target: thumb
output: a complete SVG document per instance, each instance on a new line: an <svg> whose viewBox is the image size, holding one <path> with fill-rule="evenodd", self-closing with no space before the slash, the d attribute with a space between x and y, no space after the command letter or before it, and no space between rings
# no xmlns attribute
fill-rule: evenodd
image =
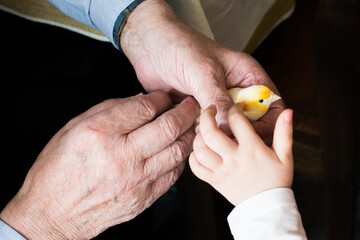
<svg viewBox="0 0 360 240"><path fill-rule="evenodd" d="M273 149L283 164L287 164L291 162L292 163L293 156L292 156L293 134L293 110L289 109L285 109L279 116L276 123L274 132L273 145Z"/></svg>
<svg viewBox="0 0 360 240"><path fill-rule="evenodd" d="M225 84L221 87L218 81L214 80L215 81L208 81L214 84L209 85L205 88L198 92L198 94L195 93L195 97L199 103L202 109L207 109L210 105L215 105L217 110L216 120L218 125L220 129L224 131L224 133L229 134L231 133L227 120L227 114L229 110L233 104L233 102L225 86Z"/></svg>

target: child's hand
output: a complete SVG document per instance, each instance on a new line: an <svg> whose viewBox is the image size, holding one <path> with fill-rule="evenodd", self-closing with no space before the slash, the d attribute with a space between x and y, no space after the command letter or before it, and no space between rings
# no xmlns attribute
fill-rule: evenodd
<svg viewBox="0 0 360 240"><path fill-rule="evenodd" d="M197 135L194 141L194 150L190 157L189 161L191 169L196 176L211 185L225 197L235 206L244 200L258 193L275 188L291 188L293 177L292 135L293 131L292 124L293 111L289 109L283 111L278 118L275 128L272 148L267 147L261 139L256 133L251 124L243 114L243 104L235 104L230 110L228 114L228 120L230 128L237 142L233 141L218 128L215 120L216 110L213 106L208 108L201 114L200 121L200 131Z"/></svg>

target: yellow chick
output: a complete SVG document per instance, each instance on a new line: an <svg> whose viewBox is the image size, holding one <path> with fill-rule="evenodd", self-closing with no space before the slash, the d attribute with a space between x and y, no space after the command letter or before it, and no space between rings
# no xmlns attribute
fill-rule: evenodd
<svg viewBox="0 0 360 240"><path fill-rule="evenodd" d="M277 100L281 99L281 97L272 92L267 86L263 85L255 85L245 88L233 88L228 90L229 93L234 103L243 102L244 104L244 115L251 121L255 121L262 117L268 110L271 104Z"/></svg>
<svg viewBox="0 0 360 240"><path fill-rule="evenodd" d="M271 104L277 100L281 99L281 97L272 92L267 86L263 85L255 85L245 88L232 88L228 90L229 93L232 99L234 103L244 102L244 115L251 121L255 121L262 117L268 110ZM195 122L199 122L199 118L197 118Z"/></svg>

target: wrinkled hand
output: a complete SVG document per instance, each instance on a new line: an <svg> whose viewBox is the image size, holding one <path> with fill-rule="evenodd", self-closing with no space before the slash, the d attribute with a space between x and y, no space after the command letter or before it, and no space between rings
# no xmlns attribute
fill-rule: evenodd
<svg viewBox="0 0 360 240"><path fill-rule="evenodd" d="M173 106L171 98L163 92L155 92L147 95L139 95L129 98L108 100L95 106L86 112L73 119L55 135L43 150L30 170L21 189L1 213L0 217L11 226L29 239L87 239L92 238L111 226L130 220L152 204L157 198L167 191L178 178L184 167L184 160L190 153L194 136L192 125L199 112L197 102L191 97L184 100L178 107L171 109Z"/></svg>
<svg viewBox="0 0 360 240"><path fill-rule="evenodd" d="M225 48L215 42L192 29L179 20L169 6L162 0L147 0L138 6L130 16L121 36L121 46L135 69L139 80L147 91L163 90L180 99L186 95L191 95L198 101L203 109L214 104L218 110L217 121L223 130L228 130L227 121L227 112L231 106L232 102L226 90L233 87L246 87L257 84L267 85L274 93L279 94L275 86L263 69L252 57L246 54ZM267 114L259 121L254 123L255 130L265 139L271 137L277 117L284 108L283 102L279 101L272 105Z"/></svg>

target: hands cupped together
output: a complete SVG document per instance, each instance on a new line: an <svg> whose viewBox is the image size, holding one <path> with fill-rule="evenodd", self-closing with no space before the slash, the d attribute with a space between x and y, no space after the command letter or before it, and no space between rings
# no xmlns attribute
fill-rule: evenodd
<svg viewBox="0 0 360 240"><path fill-rule="evenodd" d="M121 36L121 44L122 48L135 69L139 80L148 92L159 90L168 92L176 99L182 99L187 95L193 96L204 110L211 105L215 105L219 111L216 117L218 125L229 134L229 128L227 124L227 113L233 103L226 90L233 87L247 87L253 85L266 85L275 93L279 95L275 85L257 61L247 54L226 48L197 32L178 19L170 7L163 0L147 0L138 6L130 16ZM284 108L284 103L278 100L270 108L266 115L258 121L252 124L259 135L267 142L271 141L276 119Z"/></svg>
<svg viewBox="0 0 360 240"><path fill-rule="evenodd" d="M40 154L29 172L21 189L1 213L1 219L17 230L28 239L43 239L50 236L55 239L87 239L92 238L111 226L130 220L152 204L159 197L169 189L172 184L176 181L183 169L185 164L184 159L191 153L194 134L192 127L195 119L199 113L199 106L192 97L187 98L178 106L174 109L171 98L163 92L155 92L147 95L139 95L129 98L108 100L97 105L72 120L54 136Z"/></svg>

